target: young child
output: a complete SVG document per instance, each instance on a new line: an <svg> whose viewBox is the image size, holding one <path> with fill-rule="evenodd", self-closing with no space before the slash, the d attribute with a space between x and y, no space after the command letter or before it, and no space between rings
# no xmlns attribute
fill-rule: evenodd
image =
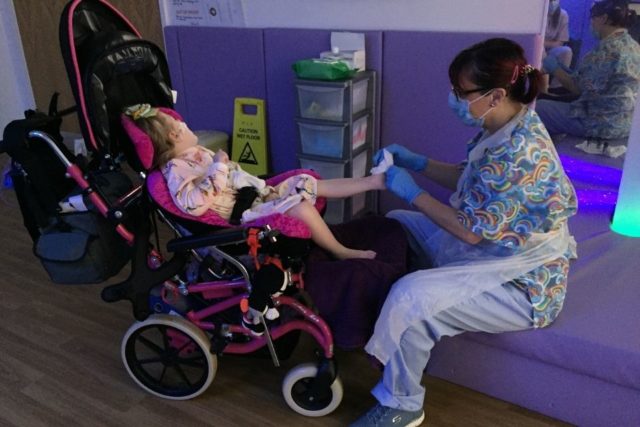
<svg viewBox="0 0 640 427"><path fill-rule="evenodd" d="M319 180L305 173L291 177L274 187L269 186L262 180L243 171L237 163L230 161L228 155L222 151L215 153L199 145L197 137L186 124L146 104L131 106L125 111L151 139L154 145L154 166L160 168L167 181L173 200L180 209L189 214L199 216L211 209L229 221L239 188L250 186L258 190L258 196L251 207L243 212L242 221L247 222L266 215L278 212L300 219L309 227L313 241L338 259L359 258L373 259L377 254L373 251L347 248L337 241L313 204L317 197L343 198L367 191L385 189L384 174L372 175L360 178L347 178Z"/></svg>

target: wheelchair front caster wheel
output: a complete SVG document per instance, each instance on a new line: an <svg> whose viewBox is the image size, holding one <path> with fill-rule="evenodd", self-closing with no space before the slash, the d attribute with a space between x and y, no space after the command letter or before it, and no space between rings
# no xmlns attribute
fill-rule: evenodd
<svg viewBox="0 0 640 427"><path fill-rule="evenodd" d="M343 387L340 378L336 377L332 384L327 388L314 393L312 389L313 382L318 372L318 368L315 364L309 363L300 365L295 367L288 373L283 381L282 389L283 395L288 406L296 412L303 415L311 417L320 417L331 413L338 407L343 398Z"/></svg>
<svg viewBox="0 0 640 427"><path fill-rule="evenodd" d="M121 347L122 359L129 374L139 386L151 394L164 398L175 400L185 400L193 398L204 392L214 379L217 369L217 357L210 353L210 342L205 333L192 323L180 317L160 314L152 316L142 322L137 322L132 325L124 336Z"/></svg>

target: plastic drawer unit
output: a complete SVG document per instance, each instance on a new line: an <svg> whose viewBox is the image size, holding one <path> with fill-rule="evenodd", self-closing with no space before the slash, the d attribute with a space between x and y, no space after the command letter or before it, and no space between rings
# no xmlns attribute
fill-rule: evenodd
<svg viewBox="0 0 640 427"><path fill-rule="evenodd" d="M295 119L299 137L298 154L301 167L315 170L324 179L365 176L370 168L372 152L377 148L375 129L376 125L376 73L372 71L364 71L347 80L333 81L295 80L295 88L297 100L297 115ZM329 223L340 223L369 212L377 212L377 192L369 192L341 200L329 200L324 218Z"/></svg>
<svg viewBox="0 0 640 427"><path fill-rule="evenodd" d="M366 147L369 140L368 135L368 131L373 128L369 126L370 115L367 111L363 111L364 115L360 114L361 117L347 122L321 122L316 120L298 119L297 124L299 133L300 147L299 152L302 154L320 156L339 159L349 159L352 155L356 155Z"/></svg>
<svg viewBox="0 0 640 427"><path fill-rule="evenodd" d="M350 80L335 82L320 82L305 80L298 80L296 84L298 100L298 116L303 118L338 121L346 121L353 115L359 113L367 107L367 97L369 85L369 79L364 74L356 81Z"/></svg>

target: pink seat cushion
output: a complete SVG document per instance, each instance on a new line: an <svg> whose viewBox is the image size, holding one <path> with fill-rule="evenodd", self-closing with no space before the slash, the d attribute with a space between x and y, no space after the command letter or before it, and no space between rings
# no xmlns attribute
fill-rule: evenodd
<svg viewBox="0 0 640 427"><path fill-rule="evenodd" d="M201 216L195 216L184 213L175 205L171 196L165 179L160 171L154 170L149 175L147 179L147 187L151 196L156 203L165 210L174 216L220 227L235 227L211 210ZM290 237L305 238L310 238L311 234L307 226L300 220L283 214L276 213L258 219L249 223L242 224L244 227L253 226L261 226L268 225L278 230L283 234ZM276 185L291 176L302 173L306 173L319 179L319 174L309 170L297 169L277 175L267 180L267 184L272 185ZM315 206L321 213L326 205L326 199L322 198L318 198Z"/></svg>

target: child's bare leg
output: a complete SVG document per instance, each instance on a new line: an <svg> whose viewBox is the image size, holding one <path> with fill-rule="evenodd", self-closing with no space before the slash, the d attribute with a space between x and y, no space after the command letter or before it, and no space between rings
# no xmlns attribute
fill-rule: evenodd
<svg viewBox="0 0 640 427"><path fill-rule="evenodd" d="M329 198L344 198L372 190L381 190L385 189L385 174L378 174L359 178L342 178L322 180L317 180L317 196Z"/></svg>
<svg viewBox="0 0 640 427"><path fill-rule="evenodd" d="M360 258L373 259L376 255L375 251L350 249L338 242L324 221L315 207L309 201L304 201L287 211L287 215L297 218L304 222L309 228L311 232L311 238L320 247L332 253L332 255L339 259Z"/></svg>

